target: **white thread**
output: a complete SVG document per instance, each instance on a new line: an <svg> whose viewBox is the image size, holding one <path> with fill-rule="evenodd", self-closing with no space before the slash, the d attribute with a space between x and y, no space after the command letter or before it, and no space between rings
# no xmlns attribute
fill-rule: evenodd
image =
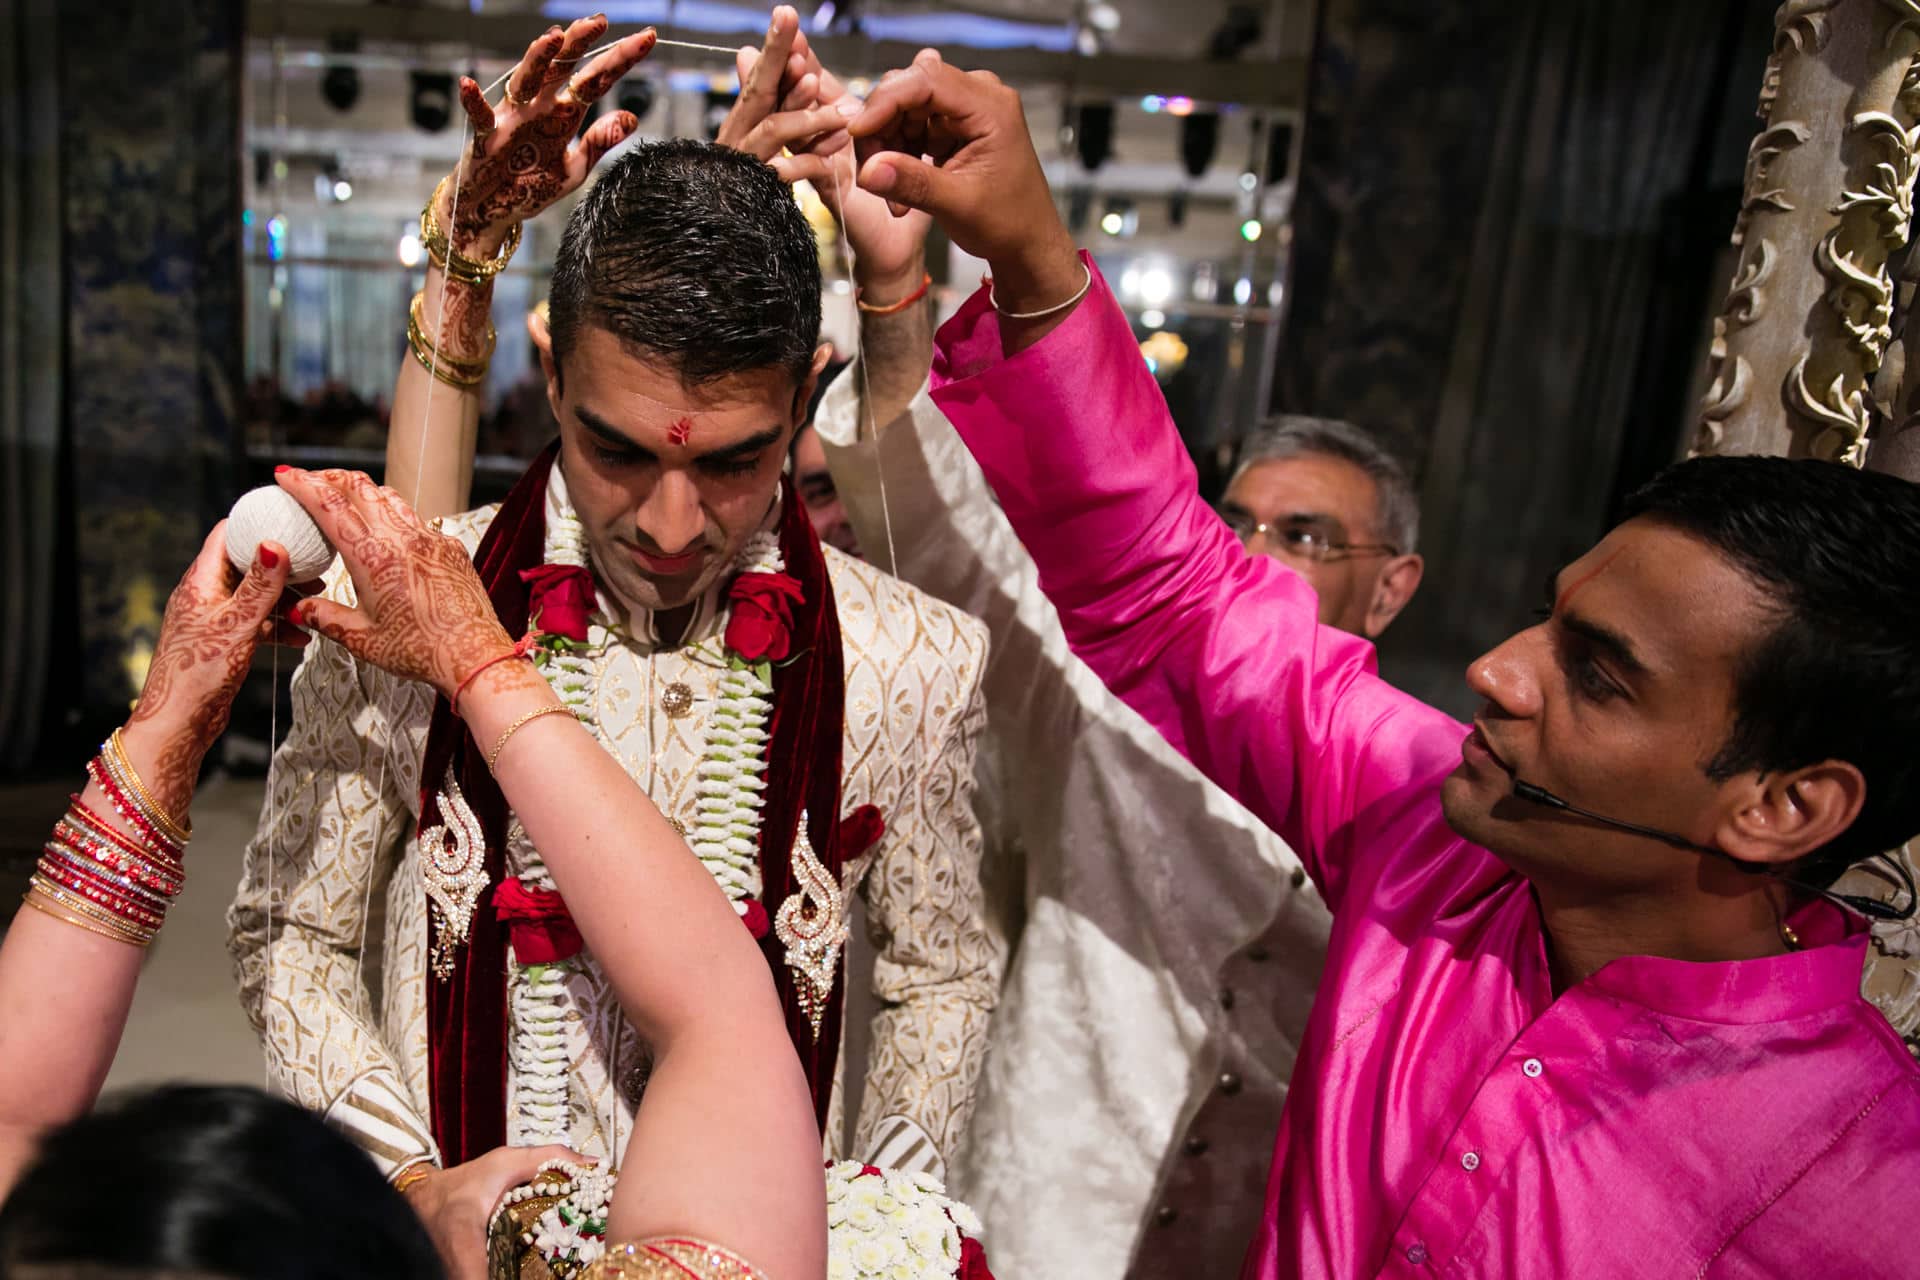
<svg viewBox="0 0 1920 1280"><path fill-rule="evenodd" d="M279 644L273 643L270 724L268 751L267 811L266 827L269 832L275 831L275 811L271 764L277 745L278 676ZM269 849L265 890L268 907L266 939L267 959L267 983L263 1007L270 1022L274 999L275 945L272 932L275 859ZM263 1092L272 1094L272 1055L263 1051Z"/></svg>
<svg viewBox="0 0 1920 1280"><path fill-rule="evenodd" d="M866 433L873 443L873 451L889 559L888 571L891 576L898 576L897 556L886 486L883 459L874 416L869 370L864 347L864 322L859 319L857 286L854 280L855 261L851 240L847 232L848 211L841 179L841 167L836 158L831 164L840 216L842 258L850 289L856 299L856 319L855 354L859 364L862 387L862 403L867 418Z"/></svg>
<svg viewBox="0 0 1920 1280"><path fill-rule="evenodd" d="M664 46L714 52L737 57L738 48L662 38L656 36L655 47ZM574 65L589 58L616 48L622 40L616 40L570 58L555 58L550 65ZM518 62L488 85L482 92L483 97L490 95L520 69L522 64Z"/></svg>

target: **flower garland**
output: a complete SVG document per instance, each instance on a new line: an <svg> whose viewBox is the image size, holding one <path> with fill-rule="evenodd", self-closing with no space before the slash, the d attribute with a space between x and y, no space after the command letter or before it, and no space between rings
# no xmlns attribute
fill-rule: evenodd
<svg viewBox="0 0 1920 1280"><path fill-rule="evenodd" d="M883 1170L854 1160L826 1166L828 1225L828 1280L925 1280L929 1277L992 1280L979 1239L981 1222L968 1206L947 1196L943 1185L929 1175ZM609 1211L617 1176L609 1170L550 1159L529 1183L508 1192L495 1212L490 1234L496 1238L513 1233L516 1254L532 1253L557 1277L573 1276L605 1253Z"/></svg>
<svg viewBox="0 0 1920 1280"><path fill-rule="evenodd" d="M799 584L786 573L777 535L762 530L749 538L734 561L735 578L728 597L733 610L722 645L726 658L696 775L696 817L687 841L757 940L769 931L759 860L769 721L773 710L772 664L789 656L792 606L800 600ZM501 884L493 895L497 916L512 925L515 968L508 985L512 1032L507 1053L516 1080L518 1133L511 1140L528 1145L565 1144L570 1140L564 977L581 945L547 866L522 832L520 875ZM541 566L521 573L530 590L530 633L535 639L535 660L559 701L593 732L592 691L599 660L614 638L596 607L585 530L555 474Z"/></svg>
<svg viewBox="0 0 1920 1280"><path fill-rule="evenodd" d="M946 1196L944 1185L930 1175L882 1169L856 1161L843 1161L827 1167L827 1200L829 1233L828 1280L900 1280L928 1276L957 1276L964 1280L987 1274L977 1239L983 1227L971 1208Z"/></svg>

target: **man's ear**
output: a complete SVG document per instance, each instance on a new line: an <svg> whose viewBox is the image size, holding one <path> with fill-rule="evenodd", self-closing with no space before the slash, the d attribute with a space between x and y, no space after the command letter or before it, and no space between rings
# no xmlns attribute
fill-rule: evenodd
<svg viewBox="0 0 1920 1280"><path fill-rule="evenodd" d="M1424 560L1418 553L1392 557L1382 568L1375 578L1372 598L1363 624L1367 638L1376 639L1405 607L1416 591L1424 573Z"/></svg>
<svg viewBox="0 0 1920 1280"><path fill-rule="evenodd" d="M807 407L810 403L819 378L831 359L833 352L832 343L822 342L816 348L809 371L796 390L791 411L792 418L796 427L804 422Z"/></svg>
<svg viewBox="0 0 1920 1280"><path fill-rule="evenodd" d="M1746 775L1727 784L1726 804L1714 834L1714 845L1742 862L1778 866L1790 864L1835 840L1855 822L1864 804L1867 784L1858 768L1847 762L1830 760L1780 773Z"/></svg>
<svg viewBox="0 0 1920 1280"><path fill-rule="evenodd" d="M548 303L543 301L527 313L526 326L531 341L538 352L547 386L548 402L557 422L561 417L561 382L558 365L553 355Z"/></svg>

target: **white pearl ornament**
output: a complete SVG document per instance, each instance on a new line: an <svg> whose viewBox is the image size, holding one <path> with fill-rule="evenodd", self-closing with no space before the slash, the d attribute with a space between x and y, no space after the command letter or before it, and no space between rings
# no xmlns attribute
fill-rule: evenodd
<svg viewBox="0 0 1920 1280"><path fill-rule="evenodd" d="M301 583L320 579L333 561L336 552L311 517L290 494L272 484L248 491L234 504L227 521L226 548L230 562L243 574L251 568L260 542L275 541L287 550L290 562L288 582Z"/></svg>

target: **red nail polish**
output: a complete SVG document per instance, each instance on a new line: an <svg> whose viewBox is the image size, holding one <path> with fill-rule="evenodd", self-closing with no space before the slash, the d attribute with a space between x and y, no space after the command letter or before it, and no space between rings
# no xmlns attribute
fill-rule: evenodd
<svg viewBox="0 0 1920 1280"><path fill-rule="evenodd" d="M274 474L278 475L291 470L291 466L284 464L280 464L275 467Z"/></svg>
<svg viewBox="0 0 1920 1280"><path fill-rule="evenodd" d="M287 609L286 617L289 622L297 626L307 626L304 616L304 604L298 601Z"/></svg>
<svg viewBox="0 0 1920 1280"><path fill-rule="evenodd" d="M279 564L279 555L266 546L262 545L257 548L257 553L261 563L269 569L277 568Z"/></svg>

